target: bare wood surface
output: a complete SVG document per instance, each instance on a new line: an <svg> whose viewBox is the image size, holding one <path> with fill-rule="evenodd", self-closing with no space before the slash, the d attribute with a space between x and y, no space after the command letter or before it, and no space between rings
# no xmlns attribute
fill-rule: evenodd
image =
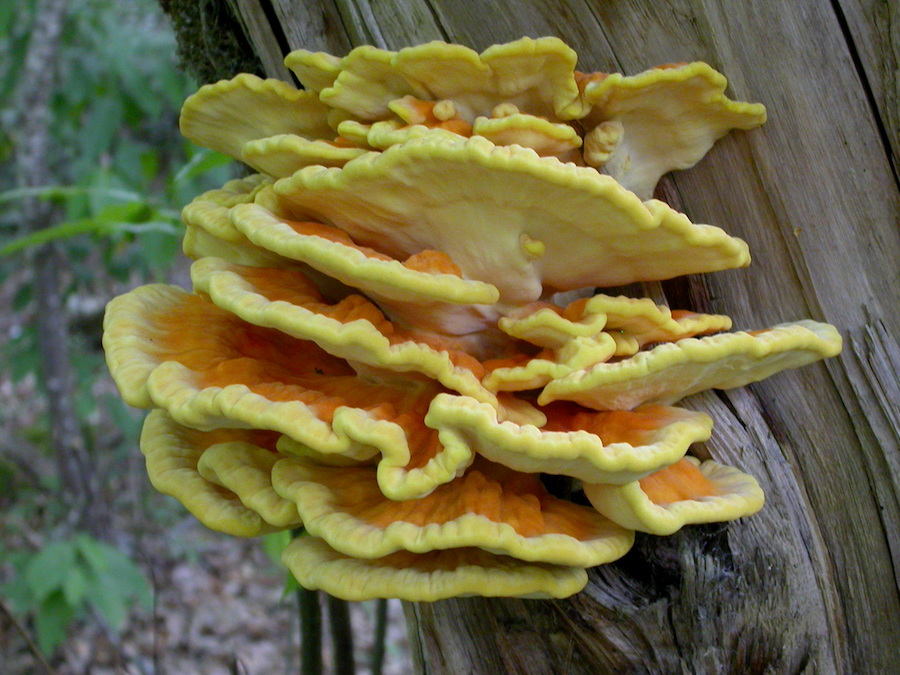
<svg viewBox="0 0 900 675"><path fill-rule="evenodd" d="M867 89L878 112L882 132L887 140L895 174L900 168L900 4L894 0L840 0L837 9L842 26L849 35L847 40L853 50L862 74L861 79Z"/></svg>
<svg viewBox="0 0 900 675"><path fill-rule="evenodd" d="M746 3L724 0L624 1L568 0L552 3L529 0L428 1L271 0L285 45L341 54L362 41L393 49L442 38L478 49L524 36L558 35L577 51L582 69L635 73L660 63L705 60L729 77L731 98L764 102L770 119L762 129L728 136L696 168L664 178L658 194L697 222L713 223L748 241L755 260L750 268L664 283L672 306L731 314L737 328L758 328L805 317L832 322L845 336L842 356L739 390L699 395L686 402L715 418L714 439L695 450L756 474L767 493L767 505L759 515L728 526L693 527L667 538L642 536L624 560L593 570L587 590L565 602L463 599L407 606L420 670L430 673L795 673L895 673L900 641L900 488L898 302L900 298L900 196L896 174L898 151L898 9L896 3L859 0Z"/></svg>
<svg viewBox="0 0 900 675"><path fill-rule="evenodd" d="M270 21L260 0L227 0L234 13L238 18L245 33L256 49L258 58L268 76L287 81L291 81L291 75L283 62L283 45L281 39L281 33L278 24Z"/></svg>

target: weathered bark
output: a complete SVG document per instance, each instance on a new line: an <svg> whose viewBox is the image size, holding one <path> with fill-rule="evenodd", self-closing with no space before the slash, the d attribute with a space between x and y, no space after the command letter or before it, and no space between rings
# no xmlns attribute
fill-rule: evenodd
<svg viewBox="0 0 900 675"><path fill-rule="evenodd" d="M65 263L63 253L52 243L42 247L33 257L34 292L36 303L35 317L42 378L48 397L51 442L62 486L61 497L72 507L69 512L72 526L101 527L90 514L92 502L91 467L75 408L75 377L69 351L69 334L62 293L61 273ZM68 4L65 0L45 0L37 5L34 27L17 89L14 108L19 118L15 150L18 186L25 188L43 187L52 183L51 99L59 72L57 54ZM50 202L31 197L22 200L23 229L33 231L53 224L60 215Z"/></svg>
<svg viewBox="0 0 900 675"><path fill-rule="evenodd" d="M568 0L553 3L525 0L367 2L363 0L230 0L272 77L284 76L277 59L286 49L303 48L341 54L363 41L392 49L441 38L478 49L524 36L558 35L578 52L584 69L635 73L659 63L705 60L729 77L731 98L765 102L770 116L765 128L724 138L696 168L665 178L658 194L695 221L715 224L748 241L755 258L752 268L678 280L662 285L673 306L731 314L738 328L757 328L804 317L828 321L840 328L847 342L842 356L735 391L706 393L685 402L712 415L716 424L713 439L694 453L705 453L756 475L769 495L760 515L728 526L693 527L667 539L643 536L625 559L593 570L587 591L563 602L463 599L407 606L419 668L428 673L716 673L882 673L895 671L900 633L900 524L898 386L898 283L900 193L898 189L898 11L896 3L859 0L744 3L725 0L681 0L677 2Z"/></svg>

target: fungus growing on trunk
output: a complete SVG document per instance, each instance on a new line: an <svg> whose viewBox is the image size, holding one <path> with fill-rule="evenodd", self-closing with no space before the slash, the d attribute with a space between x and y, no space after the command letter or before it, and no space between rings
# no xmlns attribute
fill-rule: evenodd
<svg viewBox="0 0 900 675"><path fill-rule="evenodd" d="M141 287L109 303L103 341L110 369L127 403L150 409L141 443L153 485L178 499L207 526L244 537L303 525L306 531L287 548L283 559L302 585L352 600L379 597L432 600L459 595L566 597L587 583L585 569L615 560L630 548L635 530L666 535L689 523L734 520L761 509L764 496L755 480L740 471L687 456L691 444L710 438L711 418L672 404L703 389L736 387L838 353L842 341L833 326L807 321L733 334L729 317L674 310L645 299L606 296L595 289L746 266L748 246L716 226L696 224L661 201L646 199L661 174L696 163L720 135L764 122L763 106L729 101L722 76L703 63L661 67L633 77L575 72L575 53L556 38L524 39L483 51L436 42L395 52L361 46L342 59L298 50L285 60L306 89L244 75L203 88L184 104L181 129L190 140L239 158L260 172L199 196L184 209L186 255L193 259L191 292L163 284ZM542 484L541 474L565 477L569 495L553 495ZM581 298L558 305L562 292Z"/></svg>

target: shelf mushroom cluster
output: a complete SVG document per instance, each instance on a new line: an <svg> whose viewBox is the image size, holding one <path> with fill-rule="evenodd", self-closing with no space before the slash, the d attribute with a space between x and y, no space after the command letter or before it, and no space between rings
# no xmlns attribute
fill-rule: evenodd
<svg viewBox="0 0 900 675"><path fill-rule="evenodd" d="M805 320L754 332L732 332L729 317L671 310L650 300L603 294L596 289L746 266L748 246L717 227L697 224L650 195L661 174L693 165L728 130L756 128L766 117L762 105L729 101L724 78L704 63L661 66L635 76L576 72L574 51L553 37L494 46L481 53L439 41L394 52L362 46L343 58L298 50L285 59L304 89L244 74L200 89L184 105L180 126L187 139L238 158L258 172L200 196L184 209L184 250L193 262L191 292L167 285L143 286L109 303L103 339L111 372L128 404L151 409L140 441L151 480L213 529L244 536L303 527L283 557L300 584L354 600L385 596L425 601L461 595L565 597L584 588L588 568L616 560L628 551L636 531L668 535L686 524L737 519L761 509L764 496L755 480L736 469L685 456L691 444L710 438L710 417L672 405L693 392L739 386L838 353L841 339L832 326ZM574 499L550 493L541 474L569 477Z"/></svg>

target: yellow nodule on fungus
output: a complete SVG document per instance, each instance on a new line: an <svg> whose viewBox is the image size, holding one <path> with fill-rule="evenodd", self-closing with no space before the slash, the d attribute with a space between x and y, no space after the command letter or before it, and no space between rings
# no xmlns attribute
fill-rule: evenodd
<svg viewBox="0 0 900 675"><path fill-rule="evenodd" d="M669 171L689 168L698 162L717 140L733 129L752 129L766 122L766 111L762 105L731 101L725 96L726 78L705 63L695 62L651 69L634 76L625 76L615 73L593 78L587 75L582 82L585 100L591 111L580 121L587 130L600 129L600 137L589 131L595 155L585 154L587 162L602 169L638 195L649 197L661 176Z"/></svg>

